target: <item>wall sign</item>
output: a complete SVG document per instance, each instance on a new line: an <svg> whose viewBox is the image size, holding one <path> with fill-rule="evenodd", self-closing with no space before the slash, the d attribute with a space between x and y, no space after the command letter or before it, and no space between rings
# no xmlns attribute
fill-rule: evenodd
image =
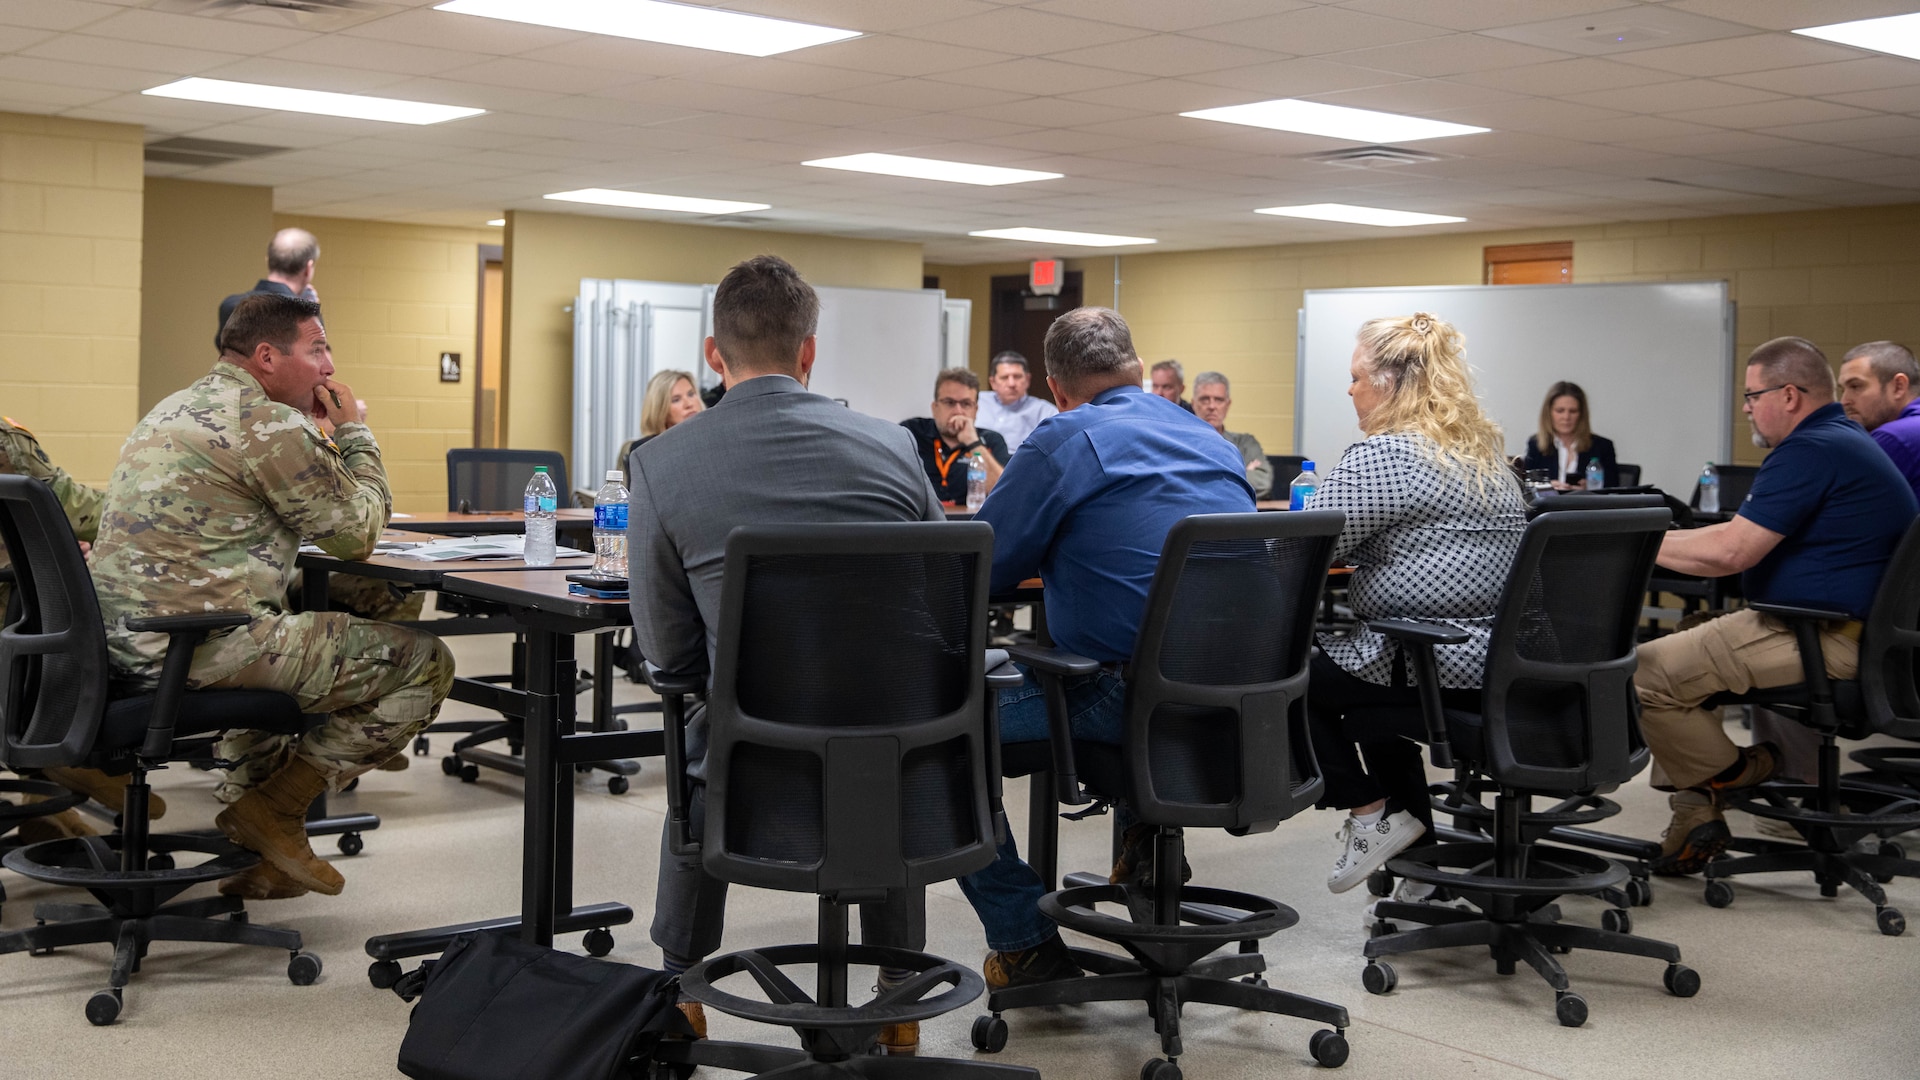
<svg viewBox="0 0 1920 1080"><path fill-rule="evenodd" d="M461 354L452 352L441 352L440 357L440 381L450 383L458 383L461 379Z"/></svg>

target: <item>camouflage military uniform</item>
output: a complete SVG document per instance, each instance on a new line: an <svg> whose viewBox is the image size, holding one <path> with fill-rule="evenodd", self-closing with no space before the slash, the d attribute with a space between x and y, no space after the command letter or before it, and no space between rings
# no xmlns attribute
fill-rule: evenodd
<svg viewBox="0 0 1920 1080"><path fill-rule="evenodd" d="M0 417L0 473L25 475L42 480L49 484L64 509L77 540L90 542L95 540L105 493L74 480L62 469L53 464L32 433L9 418ZM11 585L0 581L0 611L4 611L11 595ZM10 558L0 546L0 567L10 566Z"/></svg>
<svg viewBox="0 0 1920 1080"><path fill-rule="evenodd" d="M390 514L391 498L376 442L364 424L342 424L330 442L302 412L269 399L253 375L223 359L202 380L160 402L131 433L111 480L92 561L113 667L122 678L149 684L158 677L166 636L131 632L126 618L205 611L247 611L254 622L211 638L196 651L188 680L193 688L264 688L293 694L304 711L329 713L329 721L297 738L230 732L219 753L236 764L215 796L231 803L298 754L335 788L382 762L432 720L451 687L454 661L443 643L431 634L335 612L288 613L286 603L298 547L304 537L338 558L355 559L369 555Z"/></svg>

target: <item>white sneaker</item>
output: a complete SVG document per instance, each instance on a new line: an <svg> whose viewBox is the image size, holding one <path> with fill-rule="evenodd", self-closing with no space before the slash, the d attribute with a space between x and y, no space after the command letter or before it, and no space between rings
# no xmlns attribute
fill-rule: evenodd
<svg viewBox="0 0 1920 1080"><path fill-rule="evenodd" d="M1385 898L1391 902L1405 904L1425 904L1432 903L1438 887L1430 884L1401 879L1390 898ZM1381 918L1377 912L1378 905L1384 901L1376 899L1369 903L1363 915L1363 929L1372 931Z"/></svg>
<svg viewBox="0 0 1920 1080"><path fill-rule="evenodd" d="M1336 893L1348 891L1425 833L1425 826L1405 810L1384 815L1372 825L1364 825L1350 814L1336 835L1343 849L1328 878L1329 890Z"/></svg>

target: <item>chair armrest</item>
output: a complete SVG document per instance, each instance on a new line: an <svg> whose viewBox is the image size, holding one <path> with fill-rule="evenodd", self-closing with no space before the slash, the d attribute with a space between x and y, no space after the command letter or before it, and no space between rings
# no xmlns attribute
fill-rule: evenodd
<svg viewBox="0 0 1920 1080"><path fill-rule="evenodd" d="M152 760L164 759L171 752L179 706L184 695L195 650L213 630L245 626L252 621L249 614L242 612L205 612L199 613L130 619L125 622L129 629L138 632L166 633L169 637L146 735L139 752L141 757Z"/></svg>
<svg viewBox="0 0 1920 1080"><path fill-rule="evenodd" d="M1025 675L1010 663L1008 651L1004 649L990 649L985 651L985 681L988 688L992 690L1017 688L1025 682Z"/></svg>
<svg viewBox="0 0 1920 1080"><path fill-rule="evenodd" d="M1003 649L987 649L984 656L986 697L984 708L986 727L987 784L990 818L996 845L1004 843L1008 835L1008 824L1005 812L1001 752L997 716L999 690L1019 688L1025 681L1025 675L1009 661L1007 651Z"/></svg>
<svg viewBox="0 0 1920 1080"><path fill-rule="evenodd" d="M663 671L651 663L643 663L643 675L650 688L660 695L679 695L683 696L697 694L704 690L706 686L705 676L700 674L671 674Z"/></svg>
<svg viewBox="0 0 1920 1080"><path fill-rule="evenodd" d="M643 662L643 674L648 684L662 699L663 759L668 807L666 840L669 851L678 856L698 855L701 843L692 834L690 810L692 795L685 750L686 698L705 689L705 676L664 673L650 662Z"/></svg>
<svg viewBox="0 0 1920 1080"><path fill-rule="evenodd" d="M1363 624L1366 628L1411 645L1424 645L1428 646L1460 644L1470 640L1467 633L1447 625L1409 620L1388 619L1384 620L1368 620Z"/></svg>
<svg viewBox="0 0 1920 1080"><path fill-rule="evenodd" d="M1015 644L1004 650L1015 660L1042 673L1064 677L1092 675L1101 669L1100 662L1053 647L1046 646Z"/></svg>
<svg viewBox="0 0 1920 1080"><path fill-rule="evenodd" d="M1751 609L1762 613L1776 616L1788 621L1807 620L1839 622L1850 621L1855 617L1846 612L1768 603L1753 602L1748 605Z"/></svg>
<svg viewBox="0 0 1920 1080"><path fill-rule="evenodd" d="M251 622L251 616L241 612L209 612L201 613L134 618L126 620L125 625L134 632L155 632L173 635L197 632L204 634L216 630L246 625Z"/></svg>

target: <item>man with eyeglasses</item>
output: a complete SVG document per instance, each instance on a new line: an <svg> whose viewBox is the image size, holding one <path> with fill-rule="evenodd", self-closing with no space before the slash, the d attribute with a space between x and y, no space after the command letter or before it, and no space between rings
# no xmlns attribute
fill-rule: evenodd
<svg viewBox="0 0 1920 1080"><path fill-rule="evenodd" d="M1668 533L1656 560L1663 567L1705 577L1740 573L1749 600L1848 612L1852 618L1821 627L1821 646L1828 673L1837 680L1855 677L1861 625L1895 547L1920 511L1913 492L1887 455L1835 401L1835 378L1824 354L1805 338L1781 337L1761 345L1748 357L1743 398L1756 445L1771 448L1736 516L1726 523ZM1727 794L1756 785L1778 774L1782 754L1771 742L1740 749L1727 737L1718 713L1701 705L1717 692L1790 685L1804 681L1794 633L1779 620L1746 608L1640 646L1635 681L1642 707L1641 728L1655 760L1652 783L1671 794L1672 815L1654 871L1665 874L1697 873L1731 841L1721 805Z"/></svg>
<svg viewBox="0 0 1920 1080"><path fill-rule="evenodd" d="M981 382L971 371L960 367L941 370L937 377L931 417L911 418L900 423L911 432L927 477L943 502L965 506L968 494L968 459L977 457L985 466L987 491L993 490L1011 453L1005 440L999 432L975 426Z"/></svg>

